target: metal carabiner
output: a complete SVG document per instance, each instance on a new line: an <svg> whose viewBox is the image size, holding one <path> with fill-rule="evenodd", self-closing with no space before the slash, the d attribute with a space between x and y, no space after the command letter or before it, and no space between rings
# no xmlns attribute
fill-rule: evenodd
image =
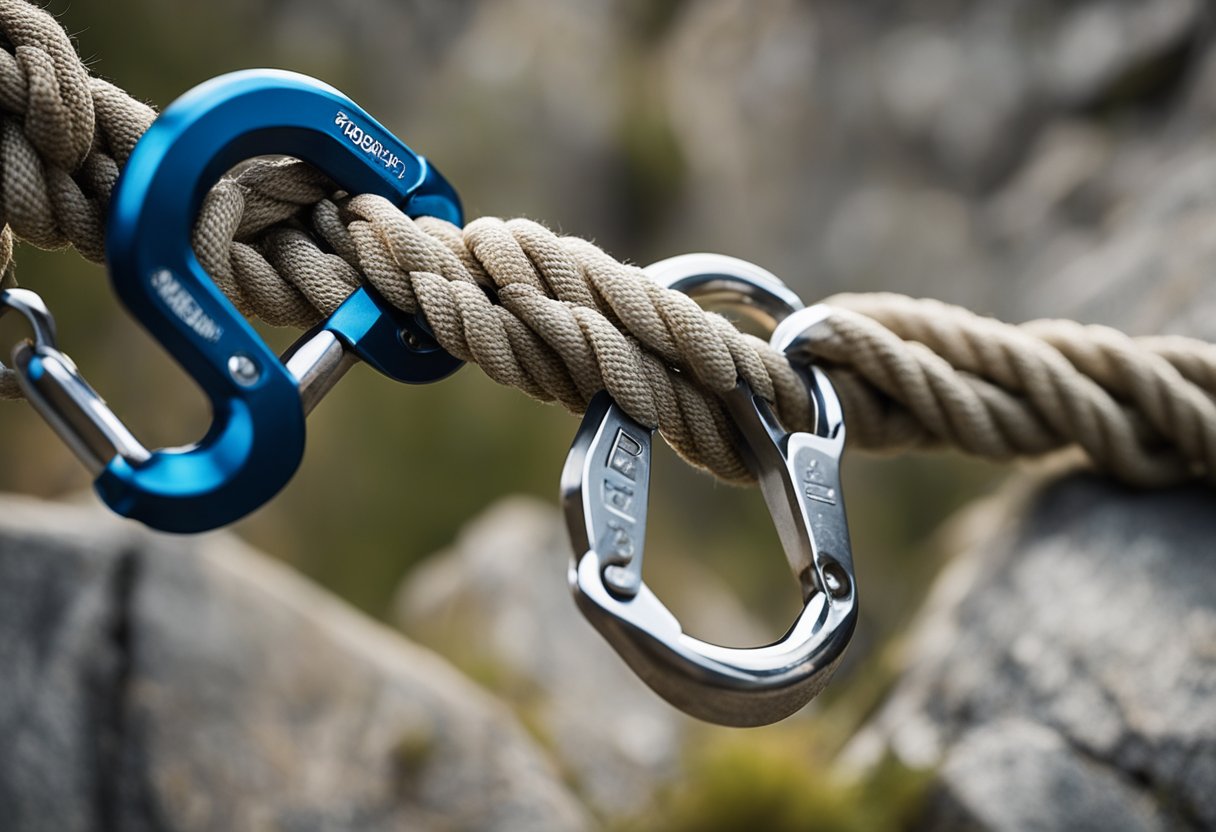
<svg viewBox="0 0 1216 832"><path fill-rule="evenodd" d="M844 441L843 417L836 394L824 375L815 370L806 379L816 407L815 433L785 432L765 403L742 380L725 402L737 426L787 557L803 589L805 608L785 635L773 644L755 648L727 648L687 636L676 618L641 580L653 431L630 419L605 392L594 397L575 439L562 476L563 503L575 553L568 577L580 610L647 685L672 704L695 717L729 726L765 725L791 715L822 690L842 658L857 622L857 596L848 530L840 488L839 463ZM813 314L775 276L751 264L724 256L700 254L664 260L645 270L654 280L697 297L726 301L771 329L788 316Z"/></svg>
<svg viewBox="0 0 1216 832"><path fill-rule="evenodd" d="M210 400L214 421L204 437L192 446L150 451L138 443L55 346L48 312L26 292L9 293L6 302L37 321L35 341L18 347L13 360L28 398L96 476L95 489L112 510L166 531L203 531L238 519L272 498L293 475L303 454L306 414L357 358L394 379L412 383L434 382L454 372L462 363L439 348L421 319L398 311L366 285L356 290L326 321L303 338L280 361L213 283L196 259L191 244L193 222L207 192L224 172L253 155L286 154L311 163L349 193L379 193L413 216L432 215L460 224L462 211L455 191L437 171L338 90L306 76L271 69L226 74L192 89L168 107L140 139L125 166L113 196L106 241L107 261L113 288L131 313L194 379Z"/></svg>

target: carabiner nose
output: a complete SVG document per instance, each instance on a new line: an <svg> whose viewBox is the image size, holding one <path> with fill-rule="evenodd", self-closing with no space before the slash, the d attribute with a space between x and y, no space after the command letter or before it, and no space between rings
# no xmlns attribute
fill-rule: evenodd
<svg viewBox="0 0 1216 832"><path fill-rule="evenodd" d="M97 475L96 491L114 511L166 531L189 532L213 528L240 518L276 494L295 472L304 451L304 416L357 356L394 379L415 383L435 381L453 372L461 363L437 346L422 320L395 310L367 286L357 289L335 313L288 354L286 367L221 293L196 259L191 244L193 223L207 191L224 172L253 155L286 154L310 162L350 193L379 193L411 215L430 214L459 224L462 210L455 191L427 161L408 148L347 97L319 81L289 72L258 70L227 74L198 86L170 105L141 138L125 165L112 201L105 248L113 288L134 317L156 338L202 389L212 404L213 422L203 439L189 447L96 457L109 449L104 441L81 456ZM79 452L81 443L66 434L95 428L100 399L84 401L66 372L47 377L43 358L34 350L22 375L27 391L36 385L30 371L49 386L31 400ZM56 378L76 393L61 395Z"/></svg>
<svg viewBox="0 0 1216 832"><path fill-rule="evenodd" d="M786 433L767 406L742 381L727 399L727 408L739 429L788 559L804 590L805 608L779 641L759 648L727 648L685 635L679 622L645 584L641 577L648 494L652 432L627 416L605 392L594 398L573 444L562 478L563 501L575 553L569 580L579 608L644 682L675 706L696 717L725 725L752 726L778 721L802 707L825 686L843 655L856 624L857 598L848 533L839 481L839 461L844 441L843 420L834 390L817 370L807 380L817 407L815 433ZM772 275L748 263L720 256L699 254L663 261L645 271L665 286L731 303L771 328L789 315L804 315L801 302Z"/></svg>

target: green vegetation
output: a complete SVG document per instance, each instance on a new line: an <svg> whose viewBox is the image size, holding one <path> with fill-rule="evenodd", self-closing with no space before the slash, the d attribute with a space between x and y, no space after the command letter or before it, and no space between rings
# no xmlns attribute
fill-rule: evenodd
<svg viewBox="0 0 1216 832"><path fill-rule="evenodd" d="M932 772L910 770L888 757L862 778L847 779L825 759L814 757L805 742L811 731L782 729L737 734L703 748L690 761L688 777L664 795L655 811L640 821L620 827L622 832L802 832L811 828L819 832L891 832L909 827L929 783Z"/></svg>

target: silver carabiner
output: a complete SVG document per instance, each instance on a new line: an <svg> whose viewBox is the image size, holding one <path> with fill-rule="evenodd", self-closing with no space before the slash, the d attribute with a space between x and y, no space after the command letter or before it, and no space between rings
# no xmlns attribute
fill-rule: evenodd
<svg viewBox="0 0 1216 832"><path fill-rule="evenodd" d="M632 420L603 392L593 399L573 444L562 475L563 503L575 554L569 573L571 589L582 612L646 684L675 706L693 716L723 725L750 726L772 723L794 713L822 690L840 661L856 626L857 598L848 531L840 488L839 463L844 441L843 417L838 400L827 378L814 369L806 378L816 406L815 433L786 433L765 403L742 380L725 402L744 440L747 460L755 472L788 560L803 589L805 607L787 633L773 644L755 648L730 648L703 642L684 633L679 621L641 580L653 431ZM720 255L698 254L664 260L644 270L655 281L699 298L726 302L771 329L793 314L809 326L808 309L775 276L749 263Z"/></svg>
<svg viewBox="0 0 1216 832"><path fill-rule="evenodd" d="M87 382L69 356L58 349L54 318L39 295L26 289L15 288L0 292L0 317L10 308L22 315L33 330L33 338L19 342L13 350L12 360L21 388L30 402L93 475L100 473L112 458L119 456L137 465L147 461L151 455Z"/></svg>

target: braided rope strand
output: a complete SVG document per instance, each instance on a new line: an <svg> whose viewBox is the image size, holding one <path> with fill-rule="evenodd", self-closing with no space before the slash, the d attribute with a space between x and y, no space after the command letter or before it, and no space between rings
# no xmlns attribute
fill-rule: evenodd
<svg viewBox="0 0 1216 832"><path fill-rule="evenodd" d="M367 195L338 200L326 177L300 162L256 162L220 182L203 202L192 242L200 261L241 313L278 325L305 328L331 312L365 279L400 308L424 315L445 350L481 366L492 379L580 413L597 390L607 389L633 418L659 429L683 457L732 482L750 479L719 397L742 378L771 403L787 427L806 430L812 420L808 391L787 358L676 292L664 289L583 239L560 236L529 220L480 219L461 229L431 218L409 220L383 199ZM888 294L831 297L832 314L809 333L810 357L827 368L845 406L851 444L877 450L949 446L996 459L1039 455L1076 444L1101 468L1128 482L1153 486L1198 476L1216 480L1216 346L1186 338L1131 338L1113 330L1065 321L1035 321L1015 327L945 304ZM103 259L105 212L122 166L156 114L151 108L88 72L54 17L22 0L0 0L0 164L0 286L14 285L10 260L13 236L43 248L71 246L92 262ZM21 396L12 372L0 367L0 399Z"/></svg>

